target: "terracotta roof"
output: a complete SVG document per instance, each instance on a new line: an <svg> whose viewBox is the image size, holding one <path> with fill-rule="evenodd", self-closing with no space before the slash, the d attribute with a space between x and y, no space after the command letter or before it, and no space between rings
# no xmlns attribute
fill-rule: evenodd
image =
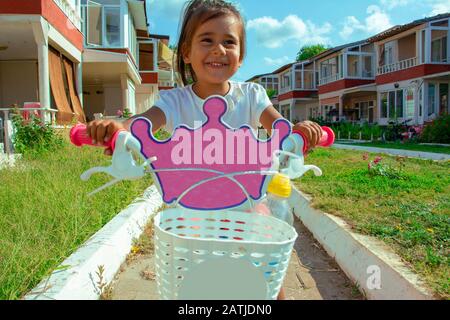
<svg viewBox="0 0 450 320"><path fill-rule="evenodd" d="M266 76L275 75L272 73L268 73L264 74L256 75L249 79L244 82L250 82L257 79L258 78Z"/></svg>
<svg viewBox="0 0 450 320"><path fill-rule="evenodd" d="M329 49L309 59L312 60L318 60L323 58L327 56L337 52L343 49L348 47L352 47L360 45L369 42L366 40L363 40L355 42L348 44L346 44L332 48Z"/></svg>
<svg viewBox="0 0 450 320"><path fill-rule="evenodd" d="M291 67L295 62L291 63L290 63L283 66L272 72L272 74L276 74L284 71Z"/></svg>
<svg viewBox="0 0 450 320"><path fill-rule="evenodd" d="M410 23L402 25L398 25L393 27L374 36L368 39L367 41L372 42L377 42L396 35L400 33L413 28L420 25L431 21L449 18L450 17L450 13L445 13L447 14L441 14L434 16L416 20Z"/></svg>

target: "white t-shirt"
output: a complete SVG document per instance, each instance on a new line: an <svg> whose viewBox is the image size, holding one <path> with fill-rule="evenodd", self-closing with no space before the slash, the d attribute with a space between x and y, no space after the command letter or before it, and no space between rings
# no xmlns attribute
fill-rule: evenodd
<svg viewBox="0 0 450 320"><path fill-rule="evenodd" d="M238 128L244 125L248 125L255 130L260 126L260 117L263 111L272 104L265 90L261 85L254 83L240 83L230 81L230 91L223 97L227 100L228 106L228 110L222 119L232 128ZM169 90L160 91L160 98L154 105L162 110L166 117L166 123L165 127L168 132L173 132L174 128L182 124L195 128L195 122L201 121L205 123L207 119L203 111L203 104L205 100L198 97L192 89L192 84L184 87L176 88Z"/></svg>

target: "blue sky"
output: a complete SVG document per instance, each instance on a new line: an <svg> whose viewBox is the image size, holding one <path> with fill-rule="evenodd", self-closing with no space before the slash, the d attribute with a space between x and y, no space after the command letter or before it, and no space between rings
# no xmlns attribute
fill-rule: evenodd
<svg viewBox="0 0 450 320"><path fill-rule="evenodd" d="M303 45L321 43L331 46L336 46L364 39L395 25L407 23L424 17L442 13L450 12L450 0L318 0L314 1L298 0L235 0L231 2L238 5L246 21L248 49L244 63L233 79L239 81L244 81L255 75L272 72L282 65L294 61L297 53ZM186 0L147 0L151 33L170 35L172 45L177 41L179 22L182 8Z"/></svg>

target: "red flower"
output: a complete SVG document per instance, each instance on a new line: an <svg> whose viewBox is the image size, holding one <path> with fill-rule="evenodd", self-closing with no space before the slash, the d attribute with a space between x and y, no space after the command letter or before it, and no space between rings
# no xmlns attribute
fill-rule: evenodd
<svg viewBox="0 0 450 320"><path fill-rule="evenodd" d="M372 168L372 166L370 162L368 165L368 170L371 170Z"/></svg>
<svg viewBox="0 0 450 320"><path fill-rule="evenodd" d="M382 157L379 156L375 158L374 163L375 164L377 164L382 161Z"/></svg>

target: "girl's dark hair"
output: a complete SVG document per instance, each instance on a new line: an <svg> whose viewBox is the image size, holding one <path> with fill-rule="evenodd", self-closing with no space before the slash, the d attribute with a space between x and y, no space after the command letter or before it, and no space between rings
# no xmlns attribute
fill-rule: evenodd
<svg viewBox="0 0 450 320"><path fill-rule="evenodd" d="M177 47L176 60L177 69L181 76L184 85L189 84L189 80L196 81L196 75L190 64L185 64L183 57L183 53L189 50L196 29L202 24L212 19L226 15L233 14L238 19L242 26L242 30L240 36L240 59L243 60L246 48L245 39L246 39L244 21L238 9L231 3L221 0L190 0L185 6L183 22L182 23Z"/></svg>

